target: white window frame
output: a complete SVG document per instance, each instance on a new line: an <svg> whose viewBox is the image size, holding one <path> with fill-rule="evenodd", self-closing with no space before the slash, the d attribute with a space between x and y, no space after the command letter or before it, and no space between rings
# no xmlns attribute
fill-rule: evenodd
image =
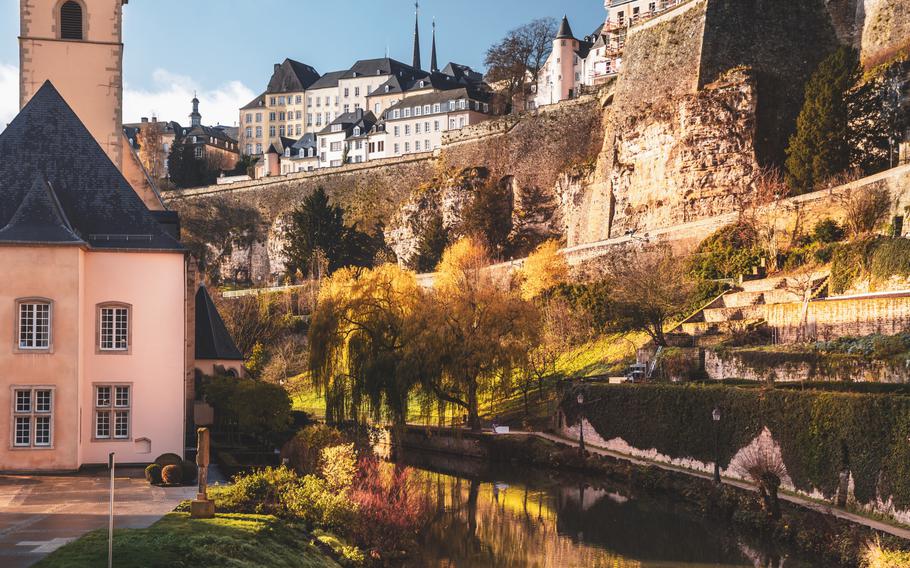
<svg viewBox="0 0 910 568"><path fill-rule="evenodd" d="M15 450L39 450L54 449L54 422L55 386L11 385L11 400L10 447ZM47 420L47 441L39 443L37 437L39 420ZM20 423L28 424L27 442L18 441L18 427ZM48 397L46 406L39 407L38 401L39 393ZM20 405L21 400L20 393L27 393L27 406L24 407Z"/></svg>
<svg viewBox="0 0 910 568"><path fill-rule="evenodd" d="M128 304L111 302L97 305L97 349L99 353L129 353L131 349L132 307ZM106 330L106 313L109 311L113 312L110 316L111 327ZM110 332L110 341L106 342L106 332ZM105 346L107 342L111 346Z"/></svg>
<svg viewBox="0 0 910 568"><path fill-rule="evenodd" d="M53 301L48 299L35 297L16 300L16 333L15 340L16 350L22 352L48 352L52 350L53 344ZM39 340L39 307L46 308L46 336L43 342ZM31 327L30 336L26 338L22 334L27 332L22 328L27 322ZM31 307L32 313L29 317L30 321L26 321L23 311Z"/></svg>
<svg viewBox="0 0 910 568"><path fill-rule="evenodd" d="M96 442L121 442L130 441L132 437L132 403L134 395L132 383L95 383L93 387L93 409L92 440ZM118 435L118 429L121 417L125 417L125 432ZM106 424L107 434L99 434L99 427L102 421Z"/></svg>

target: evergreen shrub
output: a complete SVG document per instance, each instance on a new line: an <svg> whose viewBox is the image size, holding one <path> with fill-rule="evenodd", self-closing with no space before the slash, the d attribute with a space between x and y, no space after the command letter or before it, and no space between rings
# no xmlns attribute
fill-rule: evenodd
<svg viewBox="0 0 910 568"><path fill-rule="evenodd" d="M180 485L184 479L182 478L183 471L181 466L177 464L166 465L162 470L162 482L167 485Z"/></svg>

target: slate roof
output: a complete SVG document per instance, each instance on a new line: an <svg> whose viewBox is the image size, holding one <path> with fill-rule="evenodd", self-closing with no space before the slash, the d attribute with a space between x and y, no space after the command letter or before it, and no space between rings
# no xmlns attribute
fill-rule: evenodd
<svg viewBox="0 0 910 568"><path fill-rule="evenodd" d="M320 78L308 88L312 90L337 87L340 79L347 73L346 69L341 71L335 71L327 73Z"/></svg>
<svg viewBox="0 0 910 568"><path fill-rule="evenodd" d="M184 251L183 247L160 225L50 81L45 83L0 136L0 227L0 244L77 244L97 249L126 249Z"/></svg>
<svg viewBox="0 0 910 568"><path fill-rule="evenodd" d="M198 288L195 299L195 360L221 360L242 361L243 357L233 340L225 325L223 320L205 286Z"/></svg>
<svg viewBox="0 0 910 568"><path fill-rule="evenodd" d="M428 104L443 103L453 100L459 100L463 99L484 102L489 100L486 93L480 92L474 92L465 86L460 88L444 91L434 92L412 96L402 100L388 109L383 113L386 120L394 120L389 118L393 110L409 107L423 106ZM397 120L407 120L411 118L402 117Z"/></svg>
<svg viewBox="0 0 910 568"><path fill-rule="evenodd" d="M570 25L568 20L565 15L560 25L560 27L556 37L556 39L574 39L573 33Z"/></svg>
<svg viewBox="0 0 910 568"><path fill-rule="evenodd" d="M245 106L240 109L243 110L250 110L255 108L259 108L265 106L266 92L258 96Z"/></svg>
<svg viewBox="0 0 910 568"><path fill-rule="evenodd" d="M358 77L371 76L394 75L401 77L411 77L426 73L411 66L396 60L389 58L379 58L377 59L359 60L341 77L346 79Z"/></svg>
<svg viewBox="0 0 910 568"><path fill-rule="evenodd" d="M287 59L282 63L277 65L271 78L267 88L268 93L300 92L309 89L320 77L319 73L312 67L303 63L291 59Z"/></svg>
<svg viewBox="0 0 910 568"><path fill-rule="evenodd" d="M336 134L340 132L344 132L348 136L355 126L360 126L363 133L368 132L377 121L375 115L371 112L366 112L362 109L356 109L355 111L341 114L321 131L316 136L333 134L332 125L342 125L342 131L334 132Z"/></svg>

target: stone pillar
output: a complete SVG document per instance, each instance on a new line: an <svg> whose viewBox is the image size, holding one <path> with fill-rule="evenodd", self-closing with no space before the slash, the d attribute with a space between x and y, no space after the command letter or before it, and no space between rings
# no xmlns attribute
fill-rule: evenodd
<svg viewBox="0 0 910 568"><path fill-rule="evenodd" d="M197 454L196 461L198 468L198 492L195 500L191 501L191 518L204 519L214 518L215 514L215 509L214 502L208 499L207 492L207 471L209 463L210 445L210 433L208 428L199 428L197 432Z"/></svg>

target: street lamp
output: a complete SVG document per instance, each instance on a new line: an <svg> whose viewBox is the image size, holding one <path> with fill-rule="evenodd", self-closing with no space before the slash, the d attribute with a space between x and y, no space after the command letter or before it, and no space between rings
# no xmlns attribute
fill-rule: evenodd
<svg viewBox="0 0 910 568"><path fill-rule="evenodd" d="M719 485L721 482L719 460L720 462L719 449L719 428L721 417L721 413L719 408L715 407L712 413L712 417L714 425L714 454L715 458L714 463L714 483Z"/></svg>
<svg viewBox="0 0 910 568"><path fill-rule="evenodd" d="M585 455L584 428L584 394L580 392L577 396L577 402L579 406L580 411L579 430L579 454L583 459Z"/></svg>

